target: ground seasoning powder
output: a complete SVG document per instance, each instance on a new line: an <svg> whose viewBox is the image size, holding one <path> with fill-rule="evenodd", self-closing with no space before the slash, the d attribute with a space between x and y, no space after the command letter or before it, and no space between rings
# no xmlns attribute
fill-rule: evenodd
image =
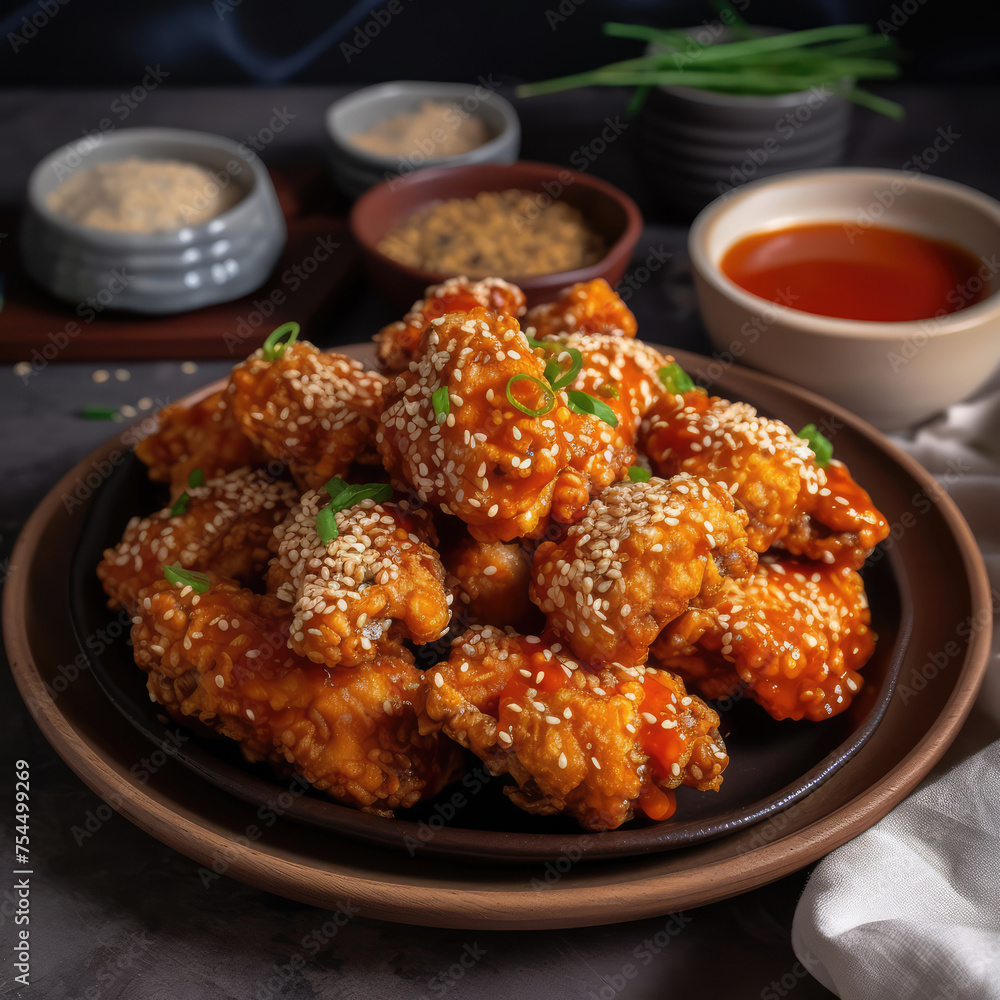
<svg viewBox="0 0 1000 1000"><path fill-rule="evenodd" d="M74 174L48 195L47 204L52 211L82 224L112 231L139 233L149 233L174 230L203 223L223 213L237 203L245 193L242 187L225 176L219 177L200 165L170 160L143 160L133 157L114 162L101 163Z"/></svg>
<svg viewBox="0 0 1000 1000"><path fill-rule="evenodd" d="M350 137L351 142L358 147L376 155L410 157L418 154L434 158L464 154L487 143L492 137L483 120L456 110L457 106L439 102L423 101L417 111L400 113Z"/></svg>

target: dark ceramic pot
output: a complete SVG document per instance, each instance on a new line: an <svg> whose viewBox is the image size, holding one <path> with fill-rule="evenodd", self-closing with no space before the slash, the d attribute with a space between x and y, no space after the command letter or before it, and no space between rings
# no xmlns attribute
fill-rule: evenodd
<svg viewBox="0 0 1000 1000"><path fill-rule="evenodd" d="M787 171L838 165L842 161L850 120L851 104L843 97L824 88L779 95L741 95L720 93L681 86L653 87L634 125L634 148L639 176L659 201L690 218L713 199L748 182Z"/></svg>

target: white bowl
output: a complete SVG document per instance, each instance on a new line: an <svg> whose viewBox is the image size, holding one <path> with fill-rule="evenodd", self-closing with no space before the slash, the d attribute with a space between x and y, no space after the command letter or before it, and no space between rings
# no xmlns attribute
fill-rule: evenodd
<svg viewBox="0 0 1000 1000"><path fill-rule="evenodd" d="M719 364L743 363L772 373L829 397L885 431L913 425L972 394L990 378L1000 358L1000 261L1000 202L967 186L938 178L890 170L836 168L795 172L753 182L714 201L695 218L689 234L689 250L701 313ZM733 244L752 233L820 222L837 222L893 228L956 244L982 260L980 274L990 290L984 299L959 311L923 320L900 322L861 321L817 315L770 302L741 288L721 271L720 260Z"/></svg>

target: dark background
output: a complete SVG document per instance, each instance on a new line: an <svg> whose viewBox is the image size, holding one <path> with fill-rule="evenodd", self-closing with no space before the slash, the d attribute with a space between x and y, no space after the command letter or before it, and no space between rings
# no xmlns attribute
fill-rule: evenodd
<svg viewBox="0 0 1000 1000"><path fill-rule="evenodd" d="M365 83L393 79L475 80L485 66L502 68L506 85L584 69L637 54L642 43L603 37L599 26L608 19L672 27L698 25L716 15L708 0L397 0L402 9L379 33L377 44L344 53L341 43L353 44L356 29L390 0L291 0L101 0L31 0L22 4L0 3L0 84L43 86L134 84L151 64L169 65L173 85ZM950 82L996 79L1000 65L1000 5L990 2L959 4L926 0L737 0L737 6L751 23L796 29L845 22L867 22L891 32L907 52L905 79ZM44 27L30 38L32 16Z"/></svg>

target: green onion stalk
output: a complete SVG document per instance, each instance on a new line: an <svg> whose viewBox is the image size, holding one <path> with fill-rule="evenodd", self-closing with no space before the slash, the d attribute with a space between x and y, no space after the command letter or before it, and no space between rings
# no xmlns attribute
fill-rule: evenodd
<svg viewBox="0 0 1000 1000"><path fill-rule="evenodd" d="M680 85L724 93L748 95L776 95L822 88L895 120L903 118L902 106L857 86L857 79L891 79L900 74L894 42L863 24L834 25L773 35L759 35L724 0L719 6L733 26L734 41L704 46L684 31L613 22L602 26L606 36L644 41L650 49L646 55L612 63L592 70L517 87L517 96L528 97L588 86L621 86L638 88L628 112L636 113L652 86Z"/></svg>

